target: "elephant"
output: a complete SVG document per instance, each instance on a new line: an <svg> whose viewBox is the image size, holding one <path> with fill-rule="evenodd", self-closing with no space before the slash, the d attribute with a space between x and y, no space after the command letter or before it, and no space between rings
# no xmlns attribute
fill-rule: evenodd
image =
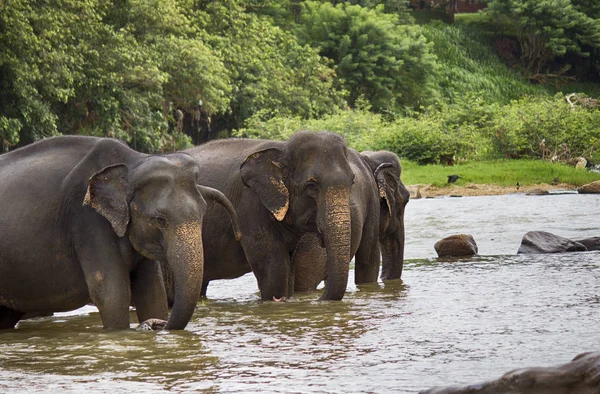
<svg viewBox="0 0 600 394"><path fill-rule="evenodd" d="M207 210L203 223L212 230L202 235L206 251L206 261L201 295L206 296L207 288L211 280L236 278L252 271L257 279L261 301L280 301L292 295L294 276L290 257L300 237L306 233L315 233L326 252L326 269L329 280L320 300L342 300L346 289L349 269L351 236L350 221L350 191L355 177L348 159L348 149L341 135L326 132L297 131L286 141L247 139L228 139L212 141L184 151L192 156L204 171L200 175L200 182L223 192L236 209L244 236L238 244L225 226L222 210L215 206Z"/></svg>
<svg viewBox="0 0 600 394"><path fill-rule="evenodd" d="M185 328L195 309L202 282L204 260L201 223L209 202L216 202L223 206L230 217L238 239L240 235L235 209L221 192L198 184L200 167L188 154L149 155L137 152L116 139L78 136L59 136L42 140L0 156L0 304L0 329L13 328L26 313L47 313L73 310L91 302L97 306L105 329L129 329L129 306L134 303L139 322L159 320L157 327L174 330ZM158 261L167 261L174 273L175 289L174 307L169 318L165 290Z"/></svg>
<svg viewBox="0 0 600 394"><path fill-rule="evenodd" d="M359 153L353 149L349 149L348 157L354 172L357 176L351 192L352 254L355 258L355 284L376 282L379 274L380 258L381 251L381 280L400 279L402 274L405 238L404 215L410 194L401 180L401 165L397 155L388 151L366 152ZM295 268L295 291L300 292L314 291L322 280L328 279L324 267L324 252L312 234L305 234L299 242L292 258L292 263ZM376 229L376 240L371 237L372 229ZM378 249L369 244L378 244ZM376 208L371 207L375 204Z"/></svg>

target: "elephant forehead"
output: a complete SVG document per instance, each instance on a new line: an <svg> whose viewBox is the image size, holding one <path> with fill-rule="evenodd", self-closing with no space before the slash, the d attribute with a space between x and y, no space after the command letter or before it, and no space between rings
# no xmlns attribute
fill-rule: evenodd
<svg viewBox="0 0 600 394"><path fill-rule="evenodd" d="M168 156L152 156L145 160L137 167L132 172L132 178L133 182L142 182L153 179L162 178L176 181L188 178L195 181L199 171L198 164L190 156L184 155L170 155Z"/></svg>

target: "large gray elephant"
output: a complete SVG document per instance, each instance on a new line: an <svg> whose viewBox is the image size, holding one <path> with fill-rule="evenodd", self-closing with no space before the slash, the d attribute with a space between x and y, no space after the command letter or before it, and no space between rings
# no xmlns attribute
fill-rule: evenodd
<svg viewBox="0 0 600 394"><path fill-rule="evenodd" d="M348 156L353 172L357 175L351 192L352 254L355 258L355 284L376 282L379 274L380 252L382 259L381 279L386 280L399 279L402 273L405 238L404 217L405 207L408 202L410 194L401 180L401 166L398 157L392 152L384 151L359 153L349 148ZM312 234L305 234L299 242L293 254L292 261L295 268L295 291L301 292L314 291L322 280L326 279L324 251Z"/></svg>
<svg viewBox="0 0 600 394"><path fill-rule="evenodd" d="M326 252L326 271L329 279L321 300L339 300L343 298L346 288L349 268L351 235L350 222L350 190L355 178L348 159L348 150L341 136L333 133L300 131L294 134L287 142L244 139L217 140L185 151L194 157L203 171L199 178L201 183L221 190L229 199L236 209L244 236L240 243L236 242L231 231L227 229L223 211L217 207L207 209L204 224L212 229L203 236L206 253L203 290L204 296L210 280L235 278L253 270L263 300L279 300L292 294L294 277L290 257L301 235L308 232L316 233Z"/></svg>
<svg viewBox="0 0 600 394"><path fill-rule="evenodd" d="M105 329L124 329L129 327L129 305L134 303L140 323L149 319L167 319L169 313L159 264L155 260L166 260L174 272L175 290L174 308L165 329L184 329L193 314L201 287L204 261L201 224L207 205L205 199L220 203L236 223L235 211L224 195L218 191L198 184L200 170L197 163L188 155L181 153L166 155L148 155L136 152L117 140L88 137L67 136L50 138L0 156L0 302L0 328L12 328L26 312L46 313L73 310L91 301L98 307Z"/></svg>
<svg viewBox="0 0 600 394"><path fill-rule="evenodd" d="M382 256L381 279L386 280L400 279L402 274L404 257L405 239L405 230L404 219L406 206L409 201L410 193L401 180L402 170L399 158L394 153L387 151L364 151L361 155L372 170L377 182L380 199L380 205L381 209L379 231L379 242Z"/></svg>

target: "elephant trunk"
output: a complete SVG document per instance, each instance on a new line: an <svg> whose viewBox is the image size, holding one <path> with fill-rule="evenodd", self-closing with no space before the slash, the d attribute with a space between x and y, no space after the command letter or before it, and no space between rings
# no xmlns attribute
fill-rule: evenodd
<svg viewBox="0 0 600 394"><path fill-rule="evenodd" d="M380 238L380 244L382 256L382 269L381 280L387 280L400 279L402 274L403 266L403 260L405 244L405 229L404 218L406 206L410 198L410 194L408 190L402 182L398 179L398 184L397 191L395 195L395 206L400 207L398 212L393 211L391 221L397 218L397 225L392 226L393 230L385 233Z"/></svg>
<svg viewBox="0 0 600 394"><path fill-rule="evenodd" d="M340 300L343 298L347 285L349 271L350 255L351 230L350 201L350 188L341 186L339 187L329 187L326 192L324 198L324 209L318 211L323 213L318 220L321 234L322 234L327 255L327 279L324 292L320 300Z"/></svg>
<svg viewBox="0 0 600 394"><path fill-rule="evenodd" d="M403 266L403 260L405 241L404 212L401 212L401 216L398 227L393 234L387 234L387 232L381 240L380 238L380 243L382 258L382 267L381 280L387 280L400 279L402 274ZM401 211L405 211L403 207Z"/></svg>
<svg viewBox="0 0 600 394"><path fill-rule="evenodd" d="M203 276L204 260L202 238L201 223L197 222L186 222L176 227L172 236L168 243L169 247L167 253L168 262L172 272L174 283L174 302L172 312L165 329L172 330L184 329L189 321L195 309L201 288Z"/></svg>
<svg viewBox="0 0 600 394"><path fill-rule="evenodd" d="M197 185L197 186L203 197L207 200L211 200L216 202L223 206L229 214L233 227L236 240L239 241L242 236L238 219L235 209L227 197L223 193L216 189L205 186Z"/></svg>

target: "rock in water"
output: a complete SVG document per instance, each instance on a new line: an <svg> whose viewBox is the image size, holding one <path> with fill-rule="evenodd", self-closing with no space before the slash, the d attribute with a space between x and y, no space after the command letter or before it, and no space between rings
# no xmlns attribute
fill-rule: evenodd
<svg viewBox="0 0 600 394"><path fill-rule="evenodd" d="M580 188L578 189L578 193L583 194L596 194L600 193L600 181L595 181L584 185Z"/></svg>
<svg viewBox="0 0 600 394"><path fill-rule="evenodd" d="M439 257L450 257L469 256L477 254L478 248L476 243L472 235L464 234L455 234L442 239L435 243L434 248L438 254Z"/></svg>
<svg viewBox="0 0 600 394"><path fill-rule="evenodd" d="M595 251L600 250L600 237L590 237L592 238L588 238L575 241L582 244L587 248L588 251Z"/></svg>
<svg viewBox="0 0 600 394"><path fill-rule="evenodd" d="M586 246L578 242L543 231L530 231L524 235L517 253L520 254L531 254L554 253L560 253L582 251L587 251Z"/></svg>
<svg viewBox="0 0 600 394"><path fill-rule="evenodd" d="M420 392L420 394L547 394L600 394L600 352L590 352L578 355L569 363L553 367L536 367L519 369L511 371L496 380L462 387L456 386L436 388Z"/></svg>

